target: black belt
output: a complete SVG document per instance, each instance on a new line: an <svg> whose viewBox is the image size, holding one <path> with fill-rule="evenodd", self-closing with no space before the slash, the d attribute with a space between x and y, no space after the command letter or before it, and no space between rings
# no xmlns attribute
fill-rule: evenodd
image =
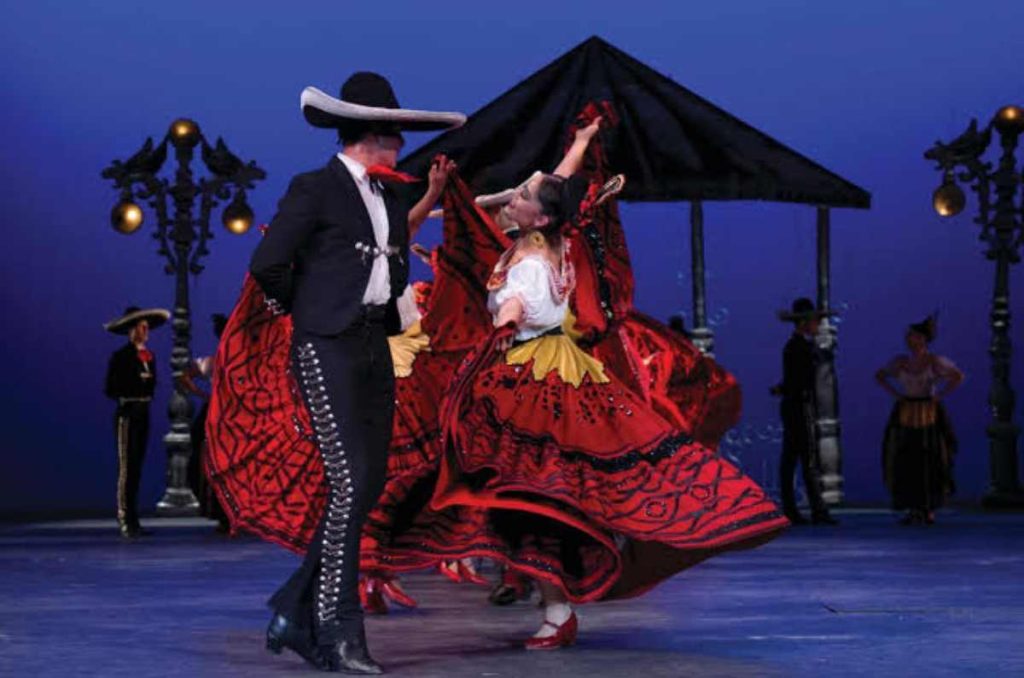
<svg viewBox="0 0 1024 678"><path fill-rule="evenodd" d="M541 334L529 339L520 340L518 339L514 340L512 346L518 346L543 337L564 335L564 332L562 326L557 326Z"/></svg>
<svg viewBox="0 0 1024 678"><path fill-rule="evenodd" d="M386 317L387 309L387 305L362 305L358 317L359 321L367 324L376 323L383 323Z"/></svg>

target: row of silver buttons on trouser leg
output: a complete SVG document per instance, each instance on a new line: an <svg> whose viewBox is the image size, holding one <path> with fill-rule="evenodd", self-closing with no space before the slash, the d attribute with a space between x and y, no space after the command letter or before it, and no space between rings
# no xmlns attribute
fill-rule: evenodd
<svg viewBox="0 0 1024 678"><path fill-rule="evenodd" d="M299 370L309 406L311 418L323 460L330 490L322 539L321 561L316 604L317 619L321 625L328 625L337 620L342 572L345 554L345 541L353 500L353 488L344 449L337 422L331 408L320 363L312 343L306 343L298 349Z"/></svg>

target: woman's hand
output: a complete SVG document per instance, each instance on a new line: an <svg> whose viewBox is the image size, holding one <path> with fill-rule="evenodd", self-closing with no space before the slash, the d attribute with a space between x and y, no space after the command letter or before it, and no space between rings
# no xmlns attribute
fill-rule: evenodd
<svg viewBox="0 0 1024 678"><path fill-rule="evenodd" d="M407 219L410 240L415 237L420 227L429 214L430 210L438 200L442 193L451 172L456 169L456 163L442 154L440 154L434 158L428 173L428 187L422 198L410 209Z"/></svg>
<svg viewBox="0 0 1024 678"><path fill-rule="evenodd" d="M509 321L499 326L497 331L499 335L494 347L500 352L506 352L511 348L514 341L517 328L515 322Z"/></svg>
<svg viewBox="0 0 1024 678"><path fill-rule="evenodd" d="M499 337L495 344L496 350L504 352L511 348L518 326L524 316L524 306L518 298L513 297L501 304L494 324L498 328Z"/></svg>
<svg viewBox="0 0 1024 678"><path fill-rule="evenodd" d="M590 141L599 130L601 119L599 115L588 125L576 131L573 144L553 172L556 176L569 177L578 171Z"/></svg>
<svg viewBox="0 0 1024 678"><path fill-rule="evenodd" d="M590 124L583 128L577 130L575 136L575 141L580 141L589 142L598 131L602 117L598 115Z"/></svg>
<svg viewBox="0 0 1024 678"><path fill-rule="evenodd" d="M439 197L445 186L450 174L458 167L454 160L450 160L445 154L438 154L432 163L428 175L428 193L434 196L435 199Z"/></svg>

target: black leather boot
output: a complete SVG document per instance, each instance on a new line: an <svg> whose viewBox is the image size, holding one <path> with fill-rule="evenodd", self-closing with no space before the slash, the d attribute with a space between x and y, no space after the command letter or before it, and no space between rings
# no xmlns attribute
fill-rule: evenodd
<svg viewBox="0 0 1024 678"><path fill-rule="evenodd" d="M281 654L284 648L290 649L318 669L327 670L327 666L324 658L313 641L310 631L291 622L283 616L279 614L273 617L266 631L266 649L275 654Z"/></svg>
<svg viewBox="0 0 1024 678"><path fill-rule="evenodd" d="M364 631L361 627L357 632L350 633L343 635L340 641L321 650L329 670L348 674L363 675L375 675L384 674L384 669L369 655Z"/></svg>

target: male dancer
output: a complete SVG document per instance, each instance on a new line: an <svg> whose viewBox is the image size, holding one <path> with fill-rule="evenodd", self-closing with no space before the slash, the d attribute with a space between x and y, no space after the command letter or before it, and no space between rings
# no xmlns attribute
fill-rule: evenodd
<svg viewBox="0 0 1024 678"><path fill-rule="evenodd" d="M368 653L358 595L359 542L362 523L379 496L384 482L394 403L394 377L386 333L398 330L397 300L408 282L408 206L375 176L392 172L403 144L402 131L426 131L461 125L466 120L462 114L402 110L386 78L362 71L346 80L337 99L311 87L300 98L306 120L316 127L336 129L343 148L326 167L294 177L252 259L250 270L274 313L292 313L292 368L310 414L329 489L326 509L303 563L269 602L275 613L267 632L268 648L278 653L286 646L324 670L374 675L383 671Z"/></svg>
<svg viewBox="0 0 1024 678"><path fill-rule="evenodd" d="M156 385L156 367L155 356L146 346L150 330L164 324L170 316L169 310L161 309L142 309L131 305L122 316L104 325L104 329L116 335L127 335L129 342L111 355L105 382L105 395L117 402L115 417L115 434L118 458L117 517L121 536L132 540L143 534L138 517L138 493L149 431L150 406Z"/></svg>
<svg viewBox="0 0 1024 678"><path fill-rule="evenodd" d="M782 397L781 414L783 425L783 447L780 465L781 498L785 515L793 524L800 525L809 522L799 513L794 496L794 473L798 460L802 468L804 483L812 513L811 521L815 524L833 525L838 523L830 514L821 492L819 456L815 424L817 416L816 375L820 357L816 341L820 321L826 314L817 310L811 299L801 298L794 301L789 311L778 313L781 320L794 323L795 328L783 351L783 382L772 389L772 393Z"/></svg>

